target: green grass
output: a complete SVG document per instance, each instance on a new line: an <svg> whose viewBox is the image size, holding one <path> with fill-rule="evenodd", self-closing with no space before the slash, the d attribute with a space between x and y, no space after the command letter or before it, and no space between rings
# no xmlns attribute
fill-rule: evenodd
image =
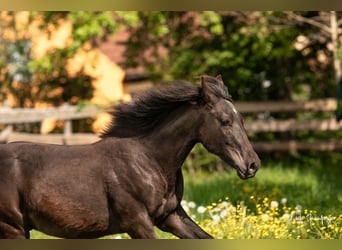
<svg viewBox="0 0 342 250"><path fill-rule="evenodd" d="M30 238L33 239L60 239L58 238L53 236L47 235L41 232L35 230L31 230L30 233ZM155 227L155 229L158 239L169 239L174 238L176 237L171 234L166 232L164 232ZM119 234L109 235L101 238L104 239L130 239L129 235L125 233L126 234Z"/></svg>
<svg viewBox="0 0 342 250"><path fill-rule="evenodd" d="M191 174L185 173L185 186L184 199L193 201L197 204L206 205L228 196L231 202L236 203L243 201L248 201L251 195L260 199L267 197L272 200L279 201L286 197L288 206L294 206L298 205L319 211L325 214L337 214L341 213L342 201L342 191L341 174L335 168L330 171L328 167L323 171L315 168L296 166L292 167L279 164L262 166L254 178L246 180L240 180L235 171L219 173L214 173L196 172Z"/></svg>

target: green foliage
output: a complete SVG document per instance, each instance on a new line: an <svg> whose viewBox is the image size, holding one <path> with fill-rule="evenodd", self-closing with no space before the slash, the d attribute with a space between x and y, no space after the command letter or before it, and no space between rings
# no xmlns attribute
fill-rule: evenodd
<svg viewBox="0 0 342 250"><path fill-rule="evenodd" d="M331 96L335 92L330 92L334 83L331 64L327 67L317 62L317 51L321 49L323 45L316 42L309 45L308 54L296 49L293 44L299 35L317 31L311 27L300 25L291 25L286 15L281 12L221 12L205 11L203 12L137 12L140 22L127 26L131 36L126 43L128 48L126 52L127 60L124 66L133 67L142 64L156 80L183 79L194 80L194 78L202 74L222 74L234 98L240 100L268 100L291 99L293 93L302 92L301 86L308 83L311 87L311 95L315 97ZM317 64L315 70L308 62ZM264 86L266 80L271 86ZM331 56L327 50L327 55Z"/></svg>
<svg viewBox="0 0 342 250"><path fill-rule="evenodd" d="M113 17L111 12L93 12L79 11L77 12L70 12L67 17L73 24L73 29L72 36L73 42L71 46L71 50L76 50L82 47L86 41L91 41L96 44L96 39L100 39L105 40L108 34L113 34L118 27Z"/></svg>
<svg viewBox="0 0 342 250"><path fill-rule="evenodd" d="M333 52L328 49L331 39L325 32L314 26L291 19L286 12L264 12L256 11L250 12L214 11L193 12L135 12L141 21L127 27L130 35L126 45L127 67L144 66L156 81L175 79L186 79L194 82L198 76L204 74L216 75L221 74L233 98L240 101L297 100L306 100L336 96L336 87L332 62ZM266 133L252 134L251 139L269 141L294 139L315 140L341 137L341 131L329 132L305 132ZM332 117L332 112L327 112L323 114L305 113L307 114L283 112L275 114L264 113L260 113L245 119L254 119L258 117L281 119L298 119L325 118ZM322 15L328 17L330 12L295 12L307 20L321 20ZM319 60L319 55L324 55L327 60Z"/></svg>

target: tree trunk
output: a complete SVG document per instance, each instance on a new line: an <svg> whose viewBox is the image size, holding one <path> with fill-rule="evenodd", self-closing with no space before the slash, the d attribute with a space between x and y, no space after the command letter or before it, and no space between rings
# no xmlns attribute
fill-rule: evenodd
<svg viewBox="0 0 342 250"><path fill-rule="evenodd" d="M333 47L333 58L335 74L335 78L337 86L337 103L336 118L339 122L342 118L342 87L341 66L341 61L339 56L338 53L339 48L338 43L338 29L336 11L331 11L331 35Z"/></svg>

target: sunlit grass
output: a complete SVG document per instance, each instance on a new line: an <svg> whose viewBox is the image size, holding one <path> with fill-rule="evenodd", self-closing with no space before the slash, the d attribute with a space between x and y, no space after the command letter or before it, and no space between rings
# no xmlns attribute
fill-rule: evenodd
<svg viewBox="0 0 342 250"><path fill-rule="evenodd" d="M193 201L199 204L209 204L227 196L234 202L245 201L248 205L252 205L249 199L250 196L259 197L267 197L273 200L280 200L287 196L289 206L301 205L327 213L337 214L341 212L342 202L342 186L339 177L335 174L324 173L316 172L304 167L284 167L280 165L263 166L254 178L246 180L240 180L234 171L219 173L196 172L191 174L185 173L185 186L184 199Z"/></svg>
<svg viewBox="0 0 342 250"><path fill-rule="evenodd" d="M31 230L30 233L30 238L33 239L61 239L59 238L45 234L36 230ZM169 233L165 232L162 231L157 228L155 228L155 229L158 239L175 239L176 237ZM99 238L102 239L130 239L130 236L126 233L122 233L124 234L117 234L109 235Z"/></svg>
<svg viewBox="0 0 342 250"><path fill-rule="evenodd" d="M342 239L342 213L337 216L322 214L314 210L304 209L302 206L290 207L286 206L287 201L284 197L281 202L271 200L266 197L262 199L252 196L249 200L256 203L254 209L250 209L243 201L235 205L229 201L227 196L224 201L221 200L206 207L202 215L193 216L204 229L218 239Z"/></svg>

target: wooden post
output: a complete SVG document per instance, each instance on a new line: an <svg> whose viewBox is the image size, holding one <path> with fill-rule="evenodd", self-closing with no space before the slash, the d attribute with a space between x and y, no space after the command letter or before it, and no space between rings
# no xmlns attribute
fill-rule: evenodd
<svg viewBox="0 0 342 250"><path fill-rule="evenodd" d="M69 140L72 135L72 120L64 120L63 135L63 140L62 140L64 145L67 145Z"/></svg>
<svg viewBox="0 0 342 250"><path fill-rule="evenodd" d="M8 139L10 135L13 131L13 125L7 125L5 129L0 132L0 143L4 143L8 142Z"/></svg>
<svg viewBox="0 0 342 250"><path fill-rule="evenodd" d="M72 134L72 120L65 120L64 123L64 137L66 138L71 136Z"/></svg>
<svg viewBox="0 0 342 250"><path fill-rule="evenodd" d="M63 144L67 144L68 140L72 135L72 120L64 120L63 135ZM62 107L62 109L64 108L68 108L70 105L68 103L64 103Z"/></svg>
<svg viewBox="0 0 342 250"><path fill-rule="evenodd" d="M0 133L0 143L5 143L7 142L10 135L13 131L13 126L12 124L8 124ZM0 109L5 110L11 110L11 106L10 108L8 100L5 100L3 103L3 107Z"/></svg>

